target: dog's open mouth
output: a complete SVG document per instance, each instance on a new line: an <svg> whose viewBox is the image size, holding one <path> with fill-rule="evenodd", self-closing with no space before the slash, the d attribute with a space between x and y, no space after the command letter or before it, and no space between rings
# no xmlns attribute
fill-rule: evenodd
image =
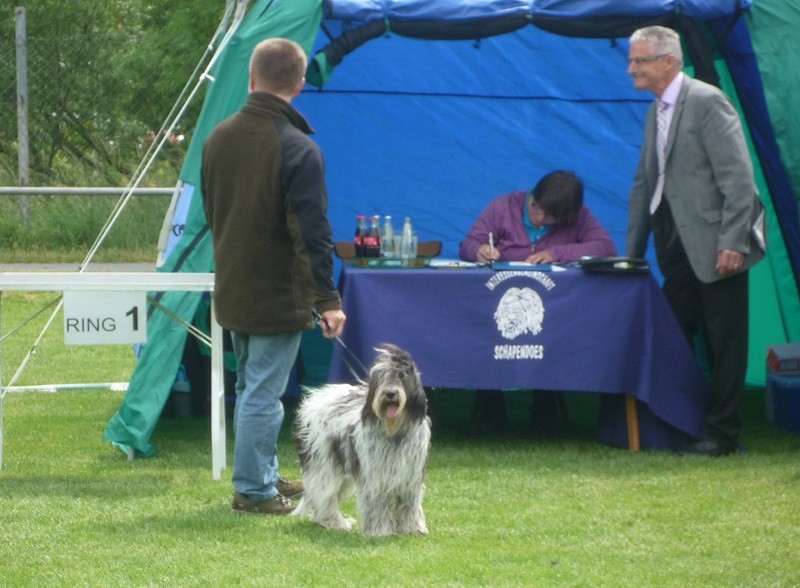
<svg viewBox="0 0 800 588"><path fill-rule="evenodd" d="M387 403L386 406L386 418L392 419L396 417L399 410L399 404L395 403Z"/></svg>

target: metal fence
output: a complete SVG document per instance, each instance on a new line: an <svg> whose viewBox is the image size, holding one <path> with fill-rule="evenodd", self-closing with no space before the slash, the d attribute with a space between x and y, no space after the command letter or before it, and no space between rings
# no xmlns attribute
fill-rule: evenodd
<svg viewBox="0 0 800 588"><path fill-rule="evenodd" d="M0 248L26 248L35 244L68 242L57 219L77 219L80 224L95 227L113 200L94 197L117 195L123 190L106 186L128 186L181 91L185 74L179 70L164 73L158 65L172 48L168 43L141 50L147 30L132 30L122 25L109 31L87 26L81 34L37 36L27 32L37 28L26 10L17 7L12 14L4 9L2 16L15 22L0 38L0 218ZM170 199L137 197L172 194L189 142L187 137L197 118L202 101L199 95L194 106L188 109L134 193L136 207L126 241L141 242L138 233L156 234ZM74 228L69 231L69 243L78 238ZM89 240L94 227L76 245ZM188 56L185 63L192 63L197 54ZM63 188L59 186L92 186L88 188ZM49 198L64 195L79 196L75 198Z"/></svg>
<svg viewBox="0 0 800 588"><path fill-rule="evenodd" d="M181 72L160 72L155 65L160 55L134 50L141 39L124 27L105 31L90 30L78 35L52 36L28 36L27 29L33 26L23 10L25 25L21 33L17 8L17 26L0 39L0 185L125 185L141 159L181 90ZM152 185L173 185L188 142L182 140L187 130L193 128L200 102L187 112L181 128L177 130L153 175ZM27 111L28 157L21 150L25 146L18 141L18 95L22 97ZM20 153L24 159L23 167L29 166L29 175L19 172ZM169 51L168 44L152 51ZM13 17L4 9L3 19ZM26 87L17 88L21 79Z"/></svg>

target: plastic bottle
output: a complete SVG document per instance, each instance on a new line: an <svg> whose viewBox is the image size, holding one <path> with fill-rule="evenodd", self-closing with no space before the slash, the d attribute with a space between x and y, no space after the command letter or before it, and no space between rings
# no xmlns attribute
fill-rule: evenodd
<svg viewBox="0 0 800 588"><path fill-rule="evenodd" d="M404 223L401 236L400 255L401 259L413 259L416 255L413 244L413 229L411 217L405 217Z"/></svg>
<svg viewBox="0 0 800 588"><path fill-rule="evenodd" d="M354 238L355 257L365 257L365 242L364 242L368 232L366 221L366 216L362 215L357 215L357 223Z"/></svg>
<svg viewBox="0 0 800 588"><path fill-rule="evenodd" d="M364 257L380 257L381 245L380 229L379 224L380 217L374 214L371 218L370 230L364 240Z"/></svg>
<svg viewBox="0 0 800 588"><path fill-rule="evenodd" d="M384 223L381 244L381 250L382 256L390 258L396 256L394 229L392 223L392 219L391 215L386 215L384 218Z"/></svg>

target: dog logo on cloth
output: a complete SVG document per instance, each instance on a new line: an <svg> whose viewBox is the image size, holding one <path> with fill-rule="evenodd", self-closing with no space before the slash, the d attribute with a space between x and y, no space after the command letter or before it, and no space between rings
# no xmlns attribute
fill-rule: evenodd
<svg viewBox="0 0 800 588"><path fill-rule="evenodd" d="M534 335L541 333L544 314L544 306L541 298L537 292L529 288L510 287L503 295L493 316L496 322L498 330L505 339L512 339L529 332Z"/></svg>

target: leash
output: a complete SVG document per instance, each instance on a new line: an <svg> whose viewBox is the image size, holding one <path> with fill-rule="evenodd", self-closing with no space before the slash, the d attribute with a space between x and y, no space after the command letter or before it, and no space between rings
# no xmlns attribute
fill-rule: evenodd
<svg viewBox="0 0 800 588"><path fill-rule="evenodd" d="M359 358L348 347L343 341L340 336L336 335L334 337L341 347L345 351L349 354L351 358L360 369L365 376L360 376L346 356L342 353L342 360L350 373L356 380L362 382L369 379L369 370ZM323 323L330 330L325 319L314 309L312 311L316 324L321 327Z"/></svg>

